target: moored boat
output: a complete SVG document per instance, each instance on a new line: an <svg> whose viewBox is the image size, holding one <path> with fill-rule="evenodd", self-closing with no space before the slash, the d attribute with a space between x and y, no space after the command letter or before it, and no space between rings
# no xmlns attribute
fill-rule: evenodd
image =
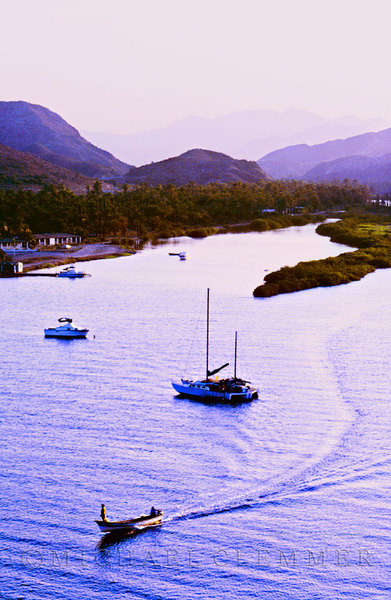
<svg viewBox="0 0 391 600"><path fill-rule="evenodd" d="M180 260L186 260L190 258L190 255L186 252L188 251L182 251L180 252L169 252L169 255L172 256L178 256Z"/></svg>
<svg viewBox="0 0 391 600"><path fill-rule="evenodd" d="M230 364L226 363L220 367L211 371L209 369L209 287L207 293L207 324L206 365L206 375L204 379L197 380L183 379L179 382L172 382L172 386L180 395L193 398L197 398L225 403L232 403L249 401L258 398L258 390L250 385L250 382L244 380L236 376L237 356L237 332L235 332L235 348L234 371L234 376L229 378L221 379L212 377Z"/></svg>
<svg viewBox="0 0 391 600"><path fill-rule="evenodd" d="M58 273L57 272L57 277L76 278L81 278L87 276L86 272L82 271L76 271L75 266L73 265L69 265L71 266L66 267Z"/></svg>
<svg viewBox="0 0 391 600"><path fill-rule="evenodd" d="M67 317L63 317L58 319L60 326L44 329L44 333L45 337L49 338L66 339L77 339L86 338L89 330L84 328L82 329L77 328L71 325L72 319Z"/></svg>
<svg viewBox="0 0 391 600"><path fill-rule="evenodd" d="M184 396L205 399L210 399L219 402L233 403L237 402L250 401L259 397L257 389L250 386L248 382L236 377L231 378L213 380L209 378L202 380L193 381L182 379L180 383L172 382L172 386L179 394Z"/></svg>
<svg viewBox="0 0 391 600"><path fill-rule="evenodd" d="M154 512L147 515L142 515L138 517L131 519L118 521L98 520L95 521L100 529L103 533L108 533L130 531L140 531L160 524L162 520L163 512L162 510L154 510Z"/></svg>

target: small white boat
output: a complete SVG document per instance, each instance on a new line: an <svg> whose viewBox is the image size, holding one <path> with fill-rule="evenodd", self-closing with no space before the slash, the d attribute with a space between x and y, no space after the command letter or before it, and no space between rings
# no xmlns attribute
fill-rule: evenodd
<svg viewBox="0 0 391 600"><path fill-rule="evenodd" d="M131 531L137 532L160 524L162 519L163 511L161 510L156 510L148 515L144 515L131 519L118 521L98 520L95 521L102 532L107 533Z"/></svg>
<svg viewBox="0 0 391 600"><path fill-rule="evenodd" d="M57 277L77 278L81 278L85 276L86 276L86 272L82 271L76 271L75 267L74 265L70 265L62 270L58 273L57 272Z"/></svg>
<svg viewBox="0 0 391 600"><path fill-rule="evenodd" d="M180 260L186 260L190 258L190 256L186 251L183 251L179 252L169 252L169 255L172 256L178 256Z"/></svg>
<svg viewBox="0 0 391 600"><path fill-rule="evenodd" d="M52 328L48 328L44 330L45 337L49 338L68 339L77 339L86 338L89 329L80 329L75 327L71 325L72 319L67 317L63 317L58 320L61 325Z"/></svg>

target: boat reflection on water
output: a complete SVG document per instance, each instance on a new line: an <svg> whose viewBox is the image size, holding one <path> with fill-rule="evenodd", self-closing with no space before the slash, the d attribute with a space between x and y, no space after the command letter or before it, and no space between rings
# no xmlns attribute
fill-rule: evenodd
<svg viewBox="0 0 391 600"><path fill-rule="evenodd" d="M145 533L146 530L132 531L129 530L127 531L111 532L104 535L102 537L97 544L96 547L99 550L104 550L120 546L125 543L139 536L140 534Z"/></svg>
<svg viewBox="0 0 391 600"><path fill-rule="evenodd" d="M99 554L99 558L101 562L106 562L113 558L113 552L118 551L121 546L125 544L129 545L135 542L140 535L144 535L152 530L160 529L160 525L156 525L153 527L137 530L132 530L113 532L108 533L102 536L98 543L96 545L96 549Z"/></svg>

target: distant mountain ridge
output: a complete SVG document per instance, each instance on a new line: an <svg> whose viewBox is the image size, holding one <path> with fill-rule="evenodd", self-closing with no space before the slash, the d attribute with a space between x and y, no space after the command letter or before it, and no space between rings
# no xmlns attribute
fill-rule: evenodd
<svg viewBox="0 0 391 600"><path fill-rule="evenodd" d="M255 183L269 178L259 166L253 161L240 160L234 159L224 154L202 149L192 149L181 155L144 166L131 168L125 178L127 182L132 184L147 183L151 185L167 184L182 185L192 182L199 184L207 184L213 182L231 183L238 181Z"/></svg>
<svg viewBox="0 0 391 600"><path fill-rule="evenodd" d="M378 191L391 190L391 175L390 171L391 157L391 128L378 132L372 132L344 139L335 140L313 146L301 145L292 146L270 153L256 162L271 176L277 178L299 178L310 180L325 181L351 179L356 179L360 182L371 185Z"/></svg>
<svg viewBox="0 0 391 600"><path fill-rule="evenodd" d="M371 187L377 192L382 193L391 191L391 153L379 157L375 157L359 155L342 158L331 161L321 163L306 173L305 179L312 181L323 181L328 182L337 180L342 181L347 178L352 181L356 180Z"/></svg>
<svg viewBox="0 0 391 600"><path fill-rule="evenodd" d="M75 128L70 125L59 115L42 106L28 103L23 101L8 102L0 101L0 143L19 151L32 154L60 167L69 169L93 178L107 178L120 176L127 172L129 165L117 159L108 152L97 147L83 138Z"/></svg>
<svg viewBox="0 0 391 600"><path fill-rule="evenodd" d="M168 183L182 185L191 181L202 184L217 181L228 183L235 181L255 182L269 178L296 178L325 181L351 179L370 184L377 190L390 190L391 128L312 145L304 144L291 145L268 153L256 162L232 157L231 153L216 151L213 146L229 147L252 153L262 144L278 143L296 137L323 135L330 131L366 127L370 123L379 125L380 120L365 121L352 117L330 120L305 111L289 110L279 113L275 111L243 111L212 119L192 117L173 123L167 128L120 138L127 146L131 139L133 146L128 150L137 154L161 152L166 159L137 167L131 167L85 139L59 115L42 106L20 101L0 103L0 185L27 185L33 190L40 180L44 184L58 182L81 192L94 179L134 183L146 182L152 185ZM180 154L172 155L171 147L188 147L193 140L200 142Z"/></svg>
<svg viewBox="0 0 391 600"><path fill-rule="evenodd" d="M332 139L346 137L370 131L377 131L391 125L387 121L379 119L363 120L353 116L334 119L327 119L306 111L289 109L282 112L267 110L258 110L240 111L210 119L194 116L175 121L166 127L127 135L92 132L84 132L85 136L92 142L108 149L123 160L132 164L141 165L154 161L159 161L183 153L192 148L207 148L213 151L224 153L235 158L254 160L276 149L299 143L315 144Z"/></svg>
<svg viewBox="0 0 391 600"><path fill-rule="evenodd" d="M17 189L21 188L36 191L40 190L44 185L63 185L67 188L77 193L85 193L87 186L93 187L95 180L70 170L57 166L29 153L21 152L0 143L0 189ZM104 182L101 187L105 190L112 189L112 186Z"/></svg>
<svg viewBox="0 0 391 600"><path fill-rule="evenodd" d="M378 157L391 152L391 128L378 132L372 132L363 134L345 139L338 139L311 146L304 144L283 148L264 156L256 162L270 175L277 178L286 177L299 177L304 175L313 168L323 162L360 155L370 157Z"/></svg>

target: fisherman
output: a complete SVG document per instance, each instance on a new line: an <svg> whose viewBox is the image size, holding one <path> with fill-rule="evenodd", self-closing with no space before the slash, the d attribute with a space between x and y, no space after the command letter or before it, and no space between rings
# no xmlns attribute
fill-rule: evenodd
<svg viewBox="0 0 391 600"><path fill-rule="evenodd" d="M101 517L102 521L107 521L106 515L106 511L105 506L102 502L101 507Z"/></svg>
<svg viewBox="0 0 391 600"><path fill-rule="evenodd" d="M150 513L150 516L153 517L157 516L157 512L155 508L152 506Z"/></svg>

